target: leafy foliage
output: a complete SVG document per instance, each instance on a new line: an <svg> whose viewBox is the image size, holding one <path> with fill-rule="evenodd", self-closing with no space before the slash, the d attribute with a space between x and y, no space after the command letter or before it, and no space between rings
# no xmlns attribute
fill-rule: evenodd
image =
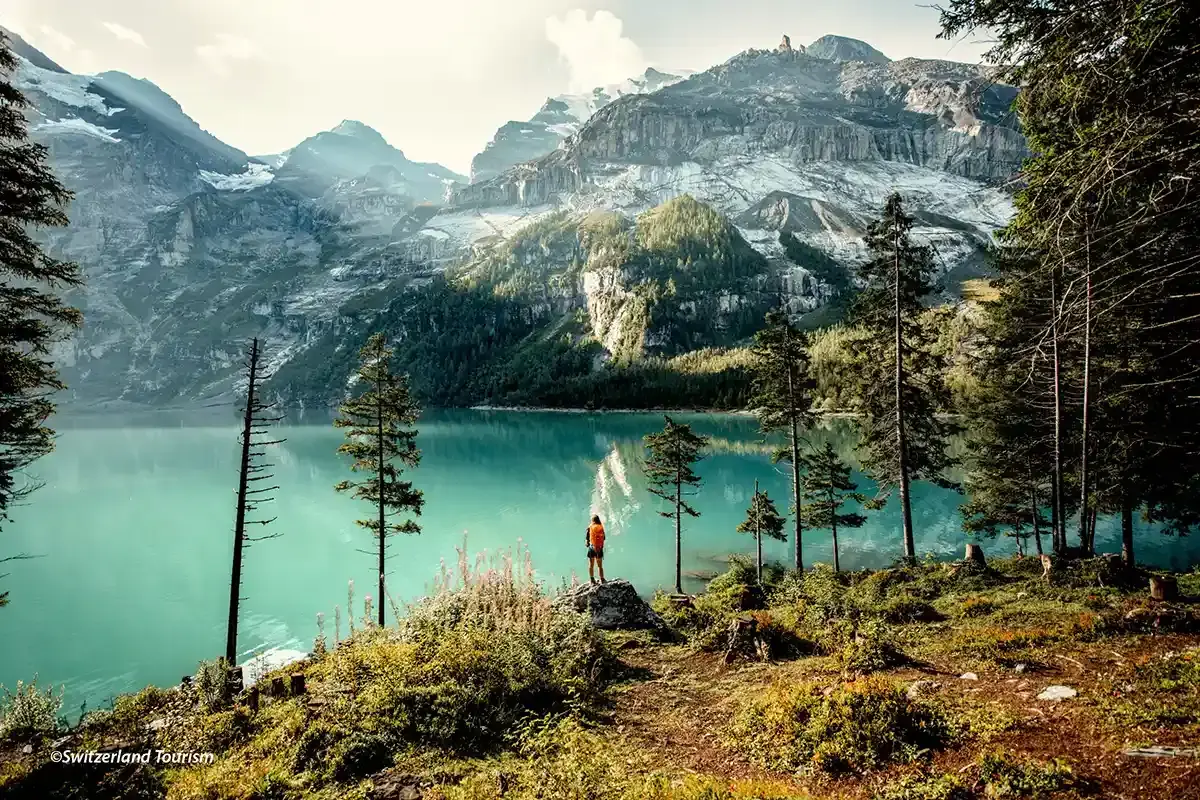
<svg viewBox="0 0 1200 800"><path fill-rule="evenodd" d="M704 457L703 452L708 443L708 437L694 433L689 425L675 423L670 416L664 416L665 426L661 432L648 434L644 437L647 454L643 467L651 493L671 503L674 510L658 513L675 521L676 549L675 589L677 593L682 593L682 519L684 515L695 517L701 515L688 502L686 498L695 494L701 481L692 466Z"/></svg>
<svg viewBox="0 0 1200 800"><path fill-rule="evenodd" d="M786 542L785 519L780 516L773 502L765 491L759 491L756 481L754 493L746 513L746 517L736 528L737 532L750 533L755 536L757 555L756 564L757 580L761 585L763 568L762 559L762 536Z"/></svg>
<svg viewBox="0 0 1200 800"><path fill-rule="evenodd" d="M27 684L18 679L14 692L2 687L4 695L0 700L0 741L7 739L25 740L54 734L61 728L59 713L62 706L62 688L56 696L52 686L43 691L38 690L36 678Z"/></svg>
<svg viewBox="0 0 1200 800"><path fill-rule="evenodd" d="M801 462L805 469L803 496L806 502L799 508L799 514L809 528L830 529L833 541L834 570L841 571L837 538L838 525L844 528L857 528L866 523L866 517L858 513L839 513L847 502L866 503L867 497L857 491L857 485L850 479L851 469L840 459L831 442L826 442L823 448L801 455Z"/></svg>

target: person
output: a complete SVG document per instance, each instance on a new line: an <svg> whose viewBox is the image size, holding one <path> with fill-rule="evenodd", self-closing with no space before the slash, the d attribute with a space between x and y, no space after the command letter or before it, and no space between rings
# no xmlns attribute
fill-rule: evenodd
<svg viewBox="0 0 1200 800"><path fill-rule="evenodd" d="M605 531L598 515L593 515L590 524L587 529L586 535L589 577L592 584L596 583L595 572L598 567L601 584L605 583L603 563L605 536Z"/></svg>

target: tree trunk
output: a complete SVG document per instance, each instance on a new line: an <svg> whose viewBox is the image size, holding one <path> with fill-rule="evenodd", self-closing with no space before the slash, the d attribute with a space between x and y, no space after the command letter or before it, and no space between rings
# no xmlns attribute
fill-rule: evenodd
<svg viewBox="0 0 1200 800"><path fill-rule="evenodd" d="M755 534L757 558L756 557L757 571L757 582L762 586L762 575L763 569L762 552L761 529L761 521L756 512L755 525ZM757 479L755 483L754 496L751 508L754 509L757 503L757 499L759 492L759 484Z"/></svg>
<svg viewBox="0 0 1200 800"><path fill-rule="evenodd" d="M802 525L800 512L801 500L800 491L799 434L797 417L799 401L796 395L794 364L788 363L788 387L790 411L790 439L792 474L792 487L795 515L794 570L803 571L802 542ZM790 327L785 334L787 341L786 353L791 357Z"/></svg>
<svg viewBox="0 0 1200 800"><path fill-rule="evenodd" d="M1061 438L1062 413L1061 408L1061 370L1059 352L1058 318L1056 274L1053 269L1050 276L1051 284L1051 327L1053 362L1054 438L1052 489L1052 550L1060 556L1066 548L1065 521L1065 513L1063 497Z"/></svg>
<svg viewBox="0 0 1200 800"><path fill-rule="evenodd" d="M835 572L840 572L840 566L838 542L838 538L836 524L836 513L831 523L833 555L833 559Z"/></svg>
<svg viewBox="0 0 1200 800"><path fill-rule="evenodd" d="M384 483L384 445L383 422L382 387L377 385L377 405L378 489L379 493L378 504L379 543L378 560L378 623L381 628L385 623L385 614L384 591L385 569L386 529Z"/></svg>
<svg viewBox="0 0 1200 800"><path fill-rule="evenodd" d="M681 479L677 471L676 488L676 496L675 503L676 507L675 520L675 540L676 550L675 589L677 594L682 594L681 551L681 528L682 502Z"/></svg>
<svg viewBox="0 0 1200 800"><path fill-rule="evenodd" d="M247 498L253 416L259 354L258 341L255 337L251 344L247 401L243 425L234 537L231 581L227 625L226 660L231 666L236 663L241 574L245 533L246 502Z"/></svg>
<svg viewBox="0 0 1200 800"><path fill-rule="evenodd" d="M1033 532L1035 541L1036 551L1039 556L1043 555L1039 517L1040 513L1036 486L1033 482L1032 469L1030 479L1031 505Z"/></svg>
<svg viewBox="0 0 1200 800"><path fill-rule="evenodd" d="M1123 497L1121 513L1122 537L1122 559L1124 567L1128 570L1133 570L1135 566L1134 539L1133 508L1132 501L1127 497Z"/></svg>
<svg viewBox="0 0 1200 800"><path fill-rule="evenodd" d="M904 383L903 347L902 338L899 235L898 231L894 259L894 264L895 368L896 433L897 431L899 487L903 530L903 556L905 560L911 562L915 561L915 543L913 530L909 482L906 434L904 420L904 409L902 391Z"/></svg>
<svg viewBox="0 0 1200 800"><path fill-rule="evenodd" d="M1089 449L1091 389L1090 383L1092 290L1090 257L1087 261L1084 343L1083 365L1084 369L1083 381L1080 480L1081 486L1079 520L1079 533L1080 545L1084 555L1089 557L1094 551L1094 545L1089 536L1089 484L1090 480L1088 458Z"/></svg>

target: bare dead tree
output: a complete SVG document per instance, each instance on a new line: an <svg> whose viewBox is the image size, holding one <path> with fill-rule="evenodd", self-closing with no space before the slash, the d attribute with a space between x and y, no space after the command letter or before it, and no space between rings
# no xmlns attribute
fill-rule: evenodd
<svg viewBox="0 0 1200 800"><path fill-rule="evenodd" d="M226 661L231 665L236 663L238 622L244 549L252 543L278 537L279 533L251 537L246 531L250 525L266 526L277 518L251 519L261 506L274 500L270 493L279 489L278 485L258 487L260 483L271 481L274 476L269 471L273 465L262 461L266 454L265 447L282 443L284 439L271 439L268 434L271 425L280 421L283 417L267 415L275 406L263 402L258 391L263 380L261 369L262 352L258 338L253 338L244 366L248 377L246 403L243 414L243 425L240 437L241 450L234 536L226 651Z"/></svg>

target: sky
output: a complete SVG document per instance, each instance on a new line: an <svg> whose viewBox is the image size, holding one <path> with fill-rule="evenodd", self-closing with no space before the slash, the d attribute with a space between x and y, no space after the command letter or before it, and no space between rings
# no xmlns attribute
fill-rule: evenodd
<svg viewBox="0 0 1200 800"><path fill-rule="evenodd" d="M748 48L774 48L785 33L801 45L829 33L863 39L892 58L919 57L978 62L988 43L977 37L953 41L939 40L935 0L844 0L808 3L791 0L270 0L0 0L0 21L70 71L84 74L116 69L152 81L175 98L189 115L220 139L254 156L277 153L348 118L373 126L411 159L438 162L465 174L472 159L505 121L529 119L549 96L621 81L647 68L705 70Z"/></svg>

